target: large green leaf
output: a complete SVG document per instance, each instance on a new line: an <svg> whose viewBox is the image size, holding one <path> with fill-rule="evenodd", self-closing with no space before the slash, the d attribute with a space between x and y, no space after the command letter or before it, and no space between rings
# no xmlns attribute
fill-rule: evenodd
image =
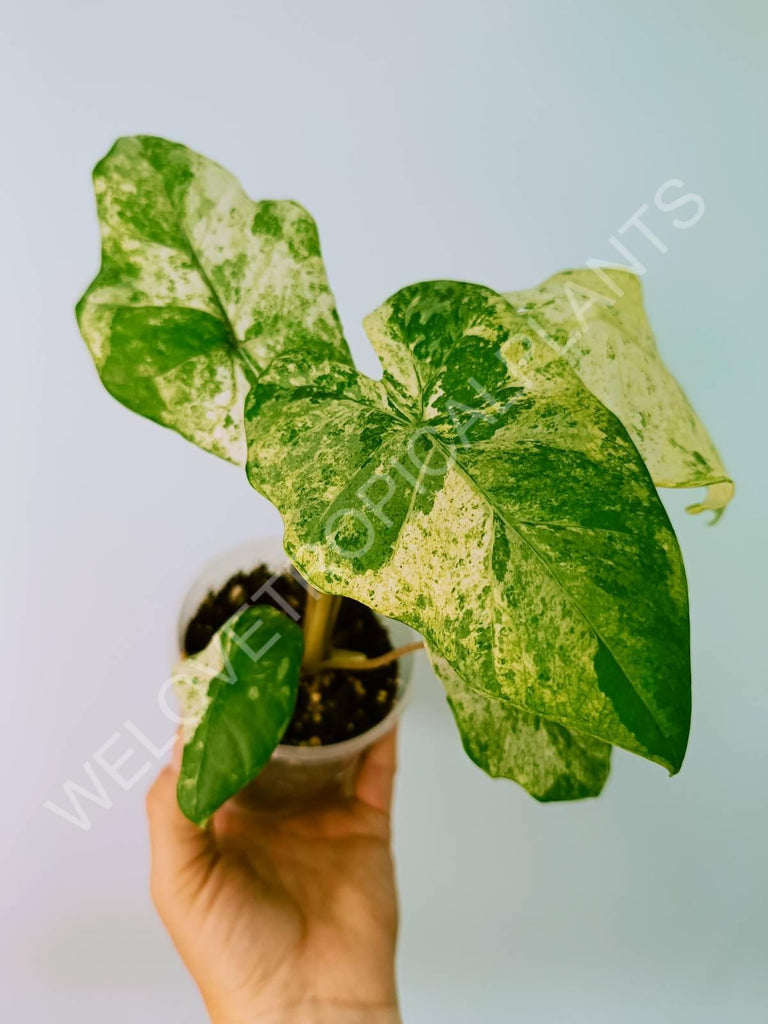
<svg viewBox="0 0 768 1024"><path fill-rule="evenodd" d="M206 450L241 464L246 456L241 413L249 385L277 353L303 346L308 337L338 361L350 360L324 270L315 223L303 207L292 201L250 201L233 176L215 163L180 145L146 135L119 139L93 172L102 237L102 269L77 306L79 324L105 386L122 404L182 434Z"/></svg>
<svg viewBox="0 0 768 1024"><path fill-rule="evenodd" d="M735 489L705 428L680 387L663 362L643 307L640 278L625 270L604 268L572 270L554 275L538 287L504 294L535 334L543 339L568 361L585 385L621 420L639 450L657 486L675 488L706 486L708 491L703 501L689 507L689 512L713 511L716 520L732 497Z"/></svg>
<svg viewBox="0 0 768 1024"><path fill-rule="evenodd" d="M303 573L321 590L346 594L413 626L471 689L494 699L500 709L519 709L678 769L685 751L690 715L690 672L686 581L675 536L644 464L624 428L501 296L479 286L437 281L403 289L368 319L365 326L384 367L383 381L372 380L308 347L277 358L253 386L246 408L249 478L283 514L286 550Z"/></svg>
<svg viewBox="0 0 768 1024"><path fill-rule="evenodd" d="M200 825L223 803L252 780L267 762L288 725L295 706L303 644L303 631L282 613L268 606L253 606L238 612L217 632L203 652L179 663L172 679L182 708L184 748L178 785L178 803L186 816Z"/></svg>

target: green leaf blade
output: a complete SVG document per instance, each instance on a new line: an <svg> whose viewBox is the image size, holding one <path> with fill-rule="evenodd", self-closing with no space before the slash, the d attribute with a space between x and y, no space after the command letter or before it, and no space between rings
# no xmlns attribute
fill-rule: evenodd
<svg viewBox="0 0 768 1024"><path fill-rule="evenodd" d="M235 178L218 165L183 146L157 138L139 136L120 139L93 172L102 237L102 269L77 306L78 323L107 389L126 406L176 431L208 451L240 464L245 462L242 410L248 387L277 354L311 343L342 363L350 360L321 258L316 228L308 213L294 201L250 201Z"/></svg>
<svg viewBox="0 0 768 1024"><path fill-rule="evenodd" d="M237 613L213 638L204 652L181 662L173 678L185 718L183 754L178 784L178 802L184 814L198 825L204 823L216 809L253 779L266 764L285 731L295 707L303 645L302 630L286 616L272 607L254 606Z"/></svg>
<svg viewBox="0 0 768 1024"><path fill-rule="evenodd" d="M690 671L686 580L675 536L639 453L618 420L586 389L566 363L535 337L502 297L479 286L436 281L402 290L365 323L384 366L383 381L371 381L349 370L289 358L275 362L250 395L246 412L250 480L282 512L287 552L310 581L325 591L346 594L414 627L468 685L519 710L679 770L685 750L690 716Z"/></svg>

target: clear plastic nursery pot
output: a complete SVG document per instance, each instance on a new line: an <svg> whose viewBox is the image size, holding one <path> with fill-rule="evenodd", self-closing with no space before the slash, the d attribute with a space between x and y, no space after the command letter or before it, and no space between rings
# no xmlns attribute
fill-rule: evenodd
<svg viewBox="0 0 768 1024"><path fill-rule="evenodd" d="M398 687L395 703L387 715L371 729L347 740L323 746L278 745L271 759L258 776L237 798L253 806L290 813L334 797L351 795L363 756L374 743L394 728L407 701L412 670L412 656L407 655L398 660ZM270 537L256 540L226 551L207 564L188 590L182 602L177 629L176 650L183 655L186 628L210 590L218 591L238 570L248 571L263 563L273 572L279 574L289 569L290 564L278 538ZM394 649L415 639L413 631L402 623L377 616L385 627Z"/></svg>

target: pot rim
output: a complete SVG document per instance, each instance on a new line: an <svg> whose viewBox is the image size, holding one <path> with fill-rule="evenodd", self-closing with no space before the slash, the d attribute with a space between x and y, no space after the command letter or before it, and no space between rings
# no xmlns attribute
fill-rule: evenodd
<svg viewBox="0 0 768 1024"><path fill-rule="evenodd" d="M290 568L291 564L279 537L271 535L236 545L224 550L206 562L187 587L181 600L176 629L176 652L183 652L184 637L188 623L209 591L221 586L236 572L263 562L274 572L281 573ZM351 757L365 750L394 727L410 697L413 666L411 655L398 660L398 687L395 702L385 717L371 728L351 738L320 746L300 746L279 743L272 755L273 760L302 764L318 764ZM409 626L373 612L387 630L395 647L405 645L417 635Z"/></svg>

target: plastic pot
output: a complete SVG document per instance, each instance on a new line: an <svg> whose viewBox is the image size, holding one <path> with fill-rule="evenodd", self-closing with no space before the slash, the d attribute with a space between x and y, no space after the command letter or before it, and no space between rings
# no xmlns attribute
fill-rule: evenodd
<svg viewBox="0 0 768 1024"><path fill-rule="evenodd" d="M351 796L359 767L366 752L374 743L394 728L407 701L412 670L412 655L407 655L398 662L398 688L395 703L384 719L362 734L340 742L318 747L279 744L258 777L237 797L253 806L292 813L340 796ZM182 602L177 627L176 650L182 653L186 628L207 594L221 588L238 570L248 571L260 564L266 564L271 571L280 574L291 566L278 538L271 537L252 541L224 552L206 565L189 588ZM396 621L377 616L389 634L394 648L412 641L417 636L410 628Z"/></svg>

